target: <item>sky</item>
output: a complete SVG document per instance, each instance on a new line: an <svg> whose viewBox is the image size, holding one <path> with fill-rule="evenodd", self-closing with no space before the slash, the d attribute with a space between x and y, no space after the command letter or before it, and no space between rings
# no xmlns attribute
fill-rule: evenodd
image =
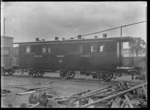
<svg viewBox="0 0 150 110"><path fill-rule="evenodd" d="M123 25L129 24L146 20L146 10L147 2L2 2L1 11L2 11L1 24L1 36L4 35L3 31L4 23L3 19L5 16L5 35L8 36L14 37L14 42L28 42L35 41L35 38L44 39L47 41L52 40L57 36L60 39L65 38L67 39L71 37L75 37L78 35L82 35L91 33L111 28L117 27ZM146 41L146 22L144 23L138 24L126 27L123 28L123 36L127 36L140 37ZM107 37L120 37L120 29L115 30L111 31L84 37L85 38L94 38L94 36L98 36L98 38L102 38L102 34L107 33Z"/></svg>

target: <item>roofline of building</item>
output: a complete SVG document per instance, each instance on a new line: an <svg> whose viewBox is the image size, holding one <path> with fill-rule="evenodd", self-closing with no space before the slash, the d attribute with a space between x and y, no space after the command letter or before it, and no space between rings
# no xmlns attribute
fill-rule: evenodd
<svg viewBox="0 0 150 110"><path fill-rule="evenodd" d="M14 39L14 37L6 36L1 36L1 38L5 38Z"/></svg>

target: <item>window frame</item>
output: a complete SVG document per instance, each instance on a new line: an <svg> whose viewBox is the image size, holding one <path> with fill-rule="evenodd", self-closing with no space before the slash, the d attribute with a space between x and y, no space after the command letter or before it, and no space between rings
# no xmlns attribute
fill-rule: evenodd
<svg viewBox="0 0 150 110"><path fill-rule="evenodd" d="M29 46L26 46L26 54L31 54L31 46L27 45ZM27 50L28 49L30 50ZM29 51L29 52L28 53L28 51Z"/></svg>
<svg viewBox="0 0 150 110"><path fill-rule="evenodd" d="M91 44L91 53L96 53L98 49L98 44L97 43L95 44Z"/></svg>
<svg viewBox="0 0 150 110"><path fill-rule="evenodd" d="M46 54L47 53L47 47L44 46L42 47L42 54ZM44 48L44 51L43 51ZM44 52L44 51L46 51Z"/></svg>
<svg viewBox="0 0 150 110"><path fill-rule="evenodd" d="M102 53L104 52L104 46L106 45L99 45L99 52ZM102 47L103 48L101 48L101 47ZM102 52L101 50L102 49Z"/></svg>
<svg viewBox="0 0 150 110"><path fill-rule="evenodd" d="M80 49L78 53L83 53L83 47L81 43L80 48Z"/></svg>
<svg viewBox="0 0 150 110"><path fill-rule="evenodd" d="M49 53L50 55L51 51L51 47L48 47L47 49L47 53Z"/></svg>

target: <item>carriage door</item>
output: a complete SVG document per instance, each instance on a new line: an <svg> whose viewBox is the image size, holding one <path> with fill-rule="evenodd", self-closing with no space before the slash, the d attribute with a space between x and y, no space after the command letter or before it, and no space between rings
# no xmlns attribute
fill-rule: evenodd
<svg viewBox="0 0 150 110"><path fill-rule="evenodd" d="M56 54L57 52L57 69L61 69L65 67L65 60L64 62L65 54L65 48L64 44L58 44L57 47L56 51L57 49Z"/></svg>
<svg viewBox="0 0 150 110"><path fill-rule="evenodd" d="M42 62L43 64L42 60L43 60L42 47L41 45L37 45L32 48L35 49L34 62L34 68L40 69L41 67L42 69Z"/></svg>
<svg viewBox="0 0 150 110"><path fill-rule="evenodd" d="M131 50L129 46L129 42L122 42L122 66L127 67L133 66L133 56L131 52Z"/></svg>

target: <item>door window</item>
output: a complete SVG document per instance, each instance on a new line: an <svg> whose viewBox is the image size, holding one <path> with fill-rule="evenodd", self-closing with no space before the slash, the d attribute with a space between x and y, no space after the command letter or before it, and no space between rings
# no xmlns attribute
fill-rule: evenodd
<svg viewBox="0 0 150 110"><path fill-rule="evenodd" d="M104 50L104 45L101 45L99 49L99 52L103 52Z"/></svg>
<svg viewBox="0 0 150 110"><path fill-rule="evenodd" d="M51 53L51 49L52 48L48 47L48 53Z"/></svg>
<svg viewBox="0 0 150 110"><path fill-rule="evenodd" d="M31 51L31 46L26 46L26 53L30 53Z"/></svg>
<svg viewBox="0 0 150 110"><path fill-rule="evenodd" d="M42 49L42 53L46 53L46 47L43 47Z"/></svg>
<svg viewBox="0 0 150 110"><path fill-rule="evenodd" d="M91 47L91 52L97 52L97 44L92 44Z"/></svg>

